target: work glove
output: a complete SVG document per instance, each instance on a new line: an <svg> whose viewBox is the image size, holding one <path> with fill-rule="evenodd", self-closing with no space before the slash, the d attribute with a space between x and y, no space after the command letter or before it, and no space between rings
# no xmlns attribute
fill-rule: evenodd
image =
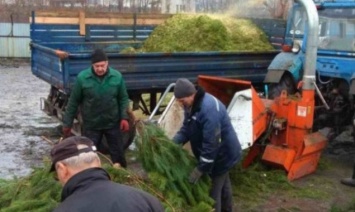
<svg viewBox="0 0 355 212"><path fill-rule="evenodd" d="M196 166L190 174L189 177L189 182L193 184L196 184L197 182L203 174Z"/></svg>
<svg viewBox="0 0 355 212"><path fill-rule="evenodd" d="M129 130L129 122L127 120L123 119L122 119L120 124L120 128L122 132L128 132Z"/></svg>
<svg viewBox="0 0 355 212"><path fill-rule="evenodd" d="M71 130L71 128L69 127L63 127L62 129L63 137L66 138L71 136L72 135Z"/></svg>

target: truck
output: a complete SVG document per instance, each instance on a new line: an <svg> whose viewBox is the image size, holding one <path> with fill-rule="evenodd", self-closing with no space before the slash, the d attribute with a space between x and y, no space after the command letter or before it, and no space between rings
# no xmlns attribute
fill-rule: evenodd
<svg viewBox="0 0 355 212"><path fill-rule="evenodd" d="M317 92L314 130L330 127L333 129L331 137L336 136L345 129L345 126L351 125L354 116L355 72L355 2L346 0L316 1L315 2L319 17L319 32L316 68L316 78ZM307 34L308 30L306 26L307 18L305 8L296 2L291 9L288 17L284 43L281 51L270 64L264 82L269 85L269 97L273 98L279 95L283 89L292 94L296 93L299 89L298 83L302 78L304 71L305 55L307 51L306 44L303 39Z"/></svg>
<svg viewBox="0 0 355 212"><path fill-rule="evenodd" d="M101 48L105 50L109 59L109 65L122 73L132 105L133 110L140 109L146 114L150 114L156 105L158 95L163 92L168 85L180 77L189 78L192 82L197 82L197 76L201 74L248 80L257 83L262 83L270 63L279 52L283 38L284 31L286 26L284 20L254 20L257 25L264 29L275 49L274 51L262 52L200 52L154 53L118 53L123 49L129 47L139 47L157 25L162 23L172 15L156 14L117 14L103 13L87 14L83 12L71 11L58 11L54 12L42 11L34 11L31 16L30 33L31 41L30 45L31 53L31 69L33 74L42 80L48 82L51 86L48 96L41 99L42 109L48 114L62 120L65 109L72 87L79 72L91 65L90 59L92 51L96 48ZM82 125L80 113L72 126L75 133L80 134ZM149 104L145 103L143 95L149 95Z"/></svg>

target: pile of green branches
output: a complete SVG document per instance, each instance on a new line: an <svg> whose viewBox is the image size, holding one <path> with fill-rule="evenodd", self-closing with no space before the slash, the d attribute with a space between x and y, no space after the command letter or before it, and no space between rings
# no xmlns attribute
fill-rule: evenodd
<svg viewBox="0 0 355 212"><path fill-rule="evenodd" d="M222 15L208 15L178 14L166 20L163 24L156 27L149 37L144 41L142 48L137 51L140 52L190 52L213 51L269 51L273 49L264 32L257 27L252 21L244 19L238 19ZM132 53L134 49L130 48L129 50L125 50L122 52Z"/></svg>
<svg viewBox="0 0 355 212"><path fill-rule="evenodd" d="M210 183L207 177L202 178L196 185L190 184L187 179L188 175L195 165L194 161L187 151L170 141L161 129L154 125L149 125L141 124L139 128L139 135L136 142L137 146L137 155L148 177L146 178L140 176L134 172L126 169L115 169L109 164L104 164L103 168L109 173L113 181L142 189L154 195L160 199L164 206L166 211L212 211L213 200L209 197L208 192ZM35 169L28 177L12 180L0 180L0 205L1 211L7 212L30 211L41 211L45 212L53 210L60 203L61 185L54 178L54 173L49 173L50 163L46 158L44 162L44 167Z"/></svg>
<svg viewBox="0 0 355 212"><path fill-rule="evenodd" d="M60 195L61 187L59 183L53 179L53 173L48 173L49 165L47 165L46 168L37 168L33 171L31 175L25 178L12 180L0 180L0 207L2 212L34 211L39 212L47 212L53 210L58 203L60 199Z"/></svg>
<svg viewBox="0 0 355 212"><path fill-rule="evenodd" d="M208 197L210 182L208 177L204 176L195 186L188 183L187 177L196 164L196 160L192 158L188 152L168 139L163 131L155 125L139 123L138 128L139 134L136 141L137 149L135 153L148 177L139 176L136 172L125 169L116 169L106 162L102 168L108 171L113 181L142 189L154 195L162 201L166 211L174 211L178 212L183 211L212 211L213 200ZM233 189L234 201L238 208L246 210L254 210L260 202L266 201L270 194L275 194L275 192L290 192L295 197L303 197L315 199L326 198L331 194L315 190L313 186L299 187L288 181L286 173L282 170L278 170L266 166L261 163L255 163L246 169L242 169L240 162L236 167L231 170L230 175ZM45 212L53 210L60 203L61 185L53 178L54 173L49 173L50 163L46 157L44 160L44 167L36 169L27 177L11 180L0 180L0 211L5 212L32 211ZM323 184L327 183L331 186L330 182L318 182L316 177L310 184ZM329 169L322 159L319 169Z"/></svg>
<svg viewBox="0 0 355 212"><path fill-rule="evenodd" d="M165 205L166 211L184 211L212 211L213 200L209 196L210 181L208 177L204 175L195 185L189 184L188 179L189 173L192 171L196 164L196 160L185 150L182 147L175 144L167 137L162 129L152 124L141 124L138 138L136 142L138 151L138 155L144 169L148 174L150 182L161 192L164 194L164 204L169 203L168 205Z"/></svg>

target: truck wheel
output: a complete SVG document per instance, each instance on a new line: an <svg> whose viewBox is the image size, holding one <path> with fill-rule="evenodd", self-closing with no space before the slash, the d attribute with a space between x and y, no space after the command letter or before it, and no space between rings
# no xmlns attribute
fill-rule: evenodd
<svg viewBox="0 0 355 212"><path fill-rule="evenodd" d="M282 90L286 90L288 94L293 94L297 91L296 86L292 77L288 74L284 74L281 79L279 83L273 83L269 85L269 97L270 99L274 99L276 97L280 96Z"/></svg>

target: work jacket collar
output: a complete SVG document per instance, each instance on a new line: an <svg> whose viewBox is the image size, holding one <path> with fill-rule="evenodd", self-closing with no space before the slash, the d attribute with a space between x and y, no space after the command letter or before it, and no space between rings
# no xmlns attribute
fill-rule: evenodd
<svg viewBox="0 0 355 212"><path fill-rule="evenodd" d="M77 191L87 187L91 185L93 182L103 180L110 180L110 176L109 175L104 169L100 168L90 168L76 174L70 178L64 186L62 191L61 200L62 202L68 197Z"/></svg>
<svg viewBox="0 0 355 212"><path fill-rule="evenodd" d="M194 115L193 114L199 111L200 111L201 107L201 104L204 97L205 93L204 89L201 87L197 86L197 91L194 98L193 103L191 108L190 117Z"/></svg>

